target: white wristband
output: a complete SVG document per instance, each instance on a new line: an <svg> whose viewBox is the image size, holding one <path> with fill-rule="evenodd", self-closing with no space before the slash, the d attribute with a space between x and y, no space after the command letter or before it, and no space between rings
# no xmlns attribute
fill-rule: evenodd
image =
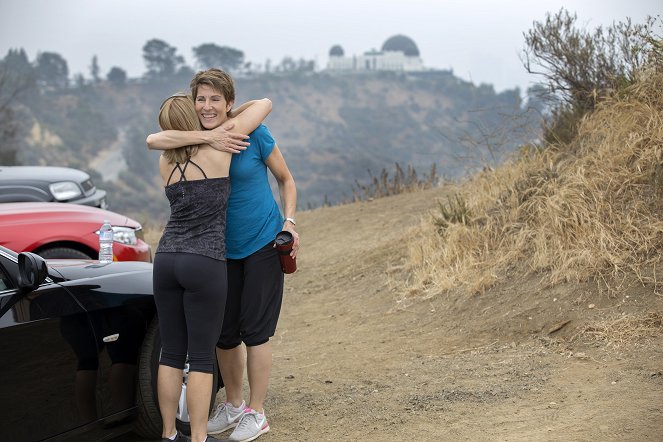
<svg viewBox="0 0 663 442"><path fill-rule="evenodd" d="M288 221L294 225L292 226L296 226L296 223L294 219L289 217L286 217L284 221Z"/></svg>

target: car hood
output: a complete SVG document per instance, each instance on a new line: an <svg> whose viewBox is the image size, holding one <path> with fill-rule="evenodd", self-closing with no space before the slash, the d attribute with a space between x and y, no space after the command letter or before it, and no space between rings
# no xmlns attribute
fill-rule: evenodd
<svg viewBox="0 0 663 442"><path fill-rule="evenodd" d="M104 219L109 220L112 225L139 228L140 224L124 215L90 206L85 206L74 204L50 202L21 202L19 203L6 203L0 204L0 220L3 225L9 225L14 223L20 225L25 225L31 222L51 223L79 221L80 222L88 222L100 226Z"/></svg>
<svg viewBox="0 0 663 442"><path fill-rule="evenodd" d="M2 166L0 169L0 181L15 181L28 178L32 180L37 180L46 182L69 181L80 182L89 179L89 175L82 171L75 169L63 167L19 166Z"/></svg>
<svg viewBox="0 0 663 442"><path fill-rule="evenodd" d="M137 272L152 272L152 264L144 262L136 261L115 262L106 264L101 264L96 261L88 260L58 259L49 259L47 262L49 269L49 276L56 280L77 280Z"/></svg>

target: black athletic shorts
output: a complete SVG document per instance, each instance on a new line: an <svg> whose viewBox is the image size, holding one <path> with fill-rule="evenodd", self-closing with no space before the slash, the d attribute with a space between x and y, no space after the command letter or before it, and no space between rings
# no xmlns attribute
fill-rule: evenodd
<svg viewBox="0 0 663 442"><path fill-rule="evenodd" d="M284 275L281 269L277 252L271 242L244 259L227 259L228 291L222 330L217 346L222 349L233 349L243 342L248 346L255 346L265 343L274 335L280 313L283 297Z"/></svg>

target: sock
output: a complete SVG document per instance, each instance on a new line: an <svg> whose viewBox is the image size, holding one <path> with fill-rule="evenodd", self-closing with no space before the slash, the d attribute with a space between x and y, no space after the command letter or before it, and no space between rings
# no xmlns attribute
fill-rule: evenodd
<svg viewBox="0 0 663 442"><path fill-rule="evenodd" d="M174 440L172 441L176 440L176 439L178 435L177 431L173 436L168 437L169 440Z"/></svg>

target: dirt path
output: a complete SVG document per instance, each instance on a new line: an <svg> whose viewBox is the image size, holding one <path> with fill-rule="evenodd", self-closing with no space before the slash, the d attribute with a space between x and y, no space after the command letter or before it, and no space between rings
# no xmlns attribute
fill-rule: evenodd
<svg viewBox="0 0 663 442"><path fill-rule="evenodd" d="M480 296L441 295L430 300L404 303L390 287L389 278L401 278L403 252L408 230L428 210L432 210L443 190L432 190L301 213L297 221L303 244L297 273L286 277L286 293L281 320L274 341L274 365L266 409L273 430L259 439L264 442L297 441L497 441L663 441L663 339L661 335L617 346L594 341L568 340L584 321L608 315L650 311L663 312L663 301L649 288L640 286L611 297L598 293L592 284L539 289L530 281L514 281ZM547 334L551 326L565 320L572 321L556 336ZM588 303L597 307L587 311Z"/></svg>

